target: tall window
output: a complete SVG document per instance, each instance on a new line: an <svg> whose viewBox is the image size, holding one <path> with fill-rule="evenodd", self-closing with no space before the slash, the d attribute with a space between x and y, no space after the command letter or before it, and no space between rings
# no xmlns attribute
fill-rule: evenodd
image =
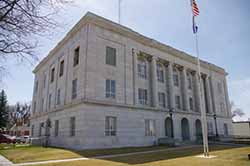
<svg viewBox="0 0 250 166"><path fill-rule="evenodd" d="M116 117L107 116L105 119L105 136L116 136L116 127L117 121Z"/></svg>
<svg viewBox="0 0 250 166"><path fill-rule="evenodd" d="M227 136L229 135L228 130L228 126L225 122L224 125L224 135Z"/></svg>
<svg viewBox="0 0 250 166"><path fill-rule="evenodd" d="M34 134L34 126L35 128L34 123L31 127L31 135L33 138Z"/></svg>
<svg viewBox="0 0 250 166"><path fill-rule="evenodd" d="M60 89L58 89L57 92L57 105L60 105L61 101Z"/></svg>
<svg viewBox="0 0 250 166"><path fill-rule="evenodd" d="M158 63L157 66L157 75L158 81L163 83L164 81L164 69L161 64Z"/></svg>
<svg viewBox="0 0 250 166"><path fill-rule="evenodd" d="M35 93L39 92L38 91L38 79L35 83Z"/></svg>
<svg viewBox="0 0 250 166"><path fill-rule="evenodd" d="M107 79L106 82L106 98L115 98L116 94L116 87L115 80L113 80Z"/></svg>
<svg viewBox="0 0 250 166"><path fill-rule="evenodd" d="M181 109L181 105L180 96L176 95L178 96L175 96L175 100L176 108Z"/></svg>
<svg viewBox="0 0 250 166"><path fill-rule="evenodd" d="M46 79L47 81L46 73L44 73L43 84L43 88L47 87L46 86Z"/></svg>
<svg viewBox="0 0 250 166"><path fill-rule="evenodd" d="M72 99L75 99L77 96L77 79L74 79L72 82Z"/></svg>
<svg viewBox="0 0 250 166"><path fill-rule="evenodd" d="M42 98L41 109L42 113L43 112L44 102L44 98Z"/></svg>
<svg viewBox="0 0 250 166"><path fill-rule="evenodd" d="M33 112L36 112L36 101L34 101L33 108Z"/></svg>
<svg viewBox="0 0 250 166"><path fill-rule="evenodd" d="M138 60L138 76L141 78L147 79L147 68L146 61L144 60Z"/></svg>
<svg viewBox="0 0 250 166"><path fill-rule="evenodd" d="M190 110L194 110L193 98L191 96L189 99L189 104Z"/></svg>
<svg viewBox="0 0 250 166"><path fill-rule="evenodd" d="M51 108L51 106L52 94L49 94L49 104L48 102L49 108Z"/></svg>
<svg viewBox="0 0 250 166"><path fill-rule="evenodd" d="M207 128L209 137L210 136L214 134L213 131L213 124L211 122L207 122Z"/></svg>
<svg viewBox="0 0 250 166"><path fill-rule="evenodd" d="M225 107L223 102L221 102L220 105L220 109L223 114L225 111Z"/></svg>
<svg viewBox="0 0 250 166"><path fill-rule="evenodd" d="M148 90L139 88L138 91L138 93L139 103L143 105L147 105L148 102L147 91Z"/></svg>
<svg viewBox="0 0 250 166"><path fill-rule="evenodd" d="M39 136L42 136L42 128L44 127L44 123L42 123L44 122L40 123L39 130Z"/></svg>
<svg viewBox="0 0 250 166"><path fill-rule="evenodd" d="M187 73L187 77L188 85L188 89L192 89L192 75L189 73Z"/></svg>
<svg viewBox="0 0 250 166"><path fill-rule="evenodd" d="M165 97L165 93L159 92L158 94L159 106L165 108L166 106L165 100L166 102Z"/></svg>
<svg viewBox="0 0 250 166"><path fill-rule="evenodd" d="M74 59L73 64L74 67L79 64L79 57L80 51L80 47L77 47L74 51L74 58L73 61Z"/></svg>
<svg viewBox="0 0 250 166"><path fill-rule="evenodd" d="M179 86L179 80L178 73L177 69L174 68L173 74L173 78L174 84L175 86Z"/></svg>
<svg viewBox="0 0 250 166"><path fill-rule="evenodd" d="M145 122L145 136L156 136L156 125L155 120L146 119Z"/></svg>
<svg viewBox="0 0 250 166"><path fill-rule="evenodd" d="M52 68L51 71L51 81L50 79L51 83L54 81L55 69L55 68Z"/></svg>
<svg viewBox="0 0 250 166"><path fill-rule="evenodd" d="M114 66L116 66L116 49L111 47L108 47L107 45L106 50L106 64Z"/></svg>
<svg viewBox="0 0 250 166"><path fill-rule="evenodd" d="M55 132L54 130L55 134L54 132L55 137L57 137L59 132L59 120L55 120Z"/></svg>
<svg viewBox="0 0 250 166"><path fill-rule="evenodd" d="M76 128L75 123L75 117L71 117L70 120L70 136L75 136L75 126Z"/></svg>
<svg viewBox="0 0 250 166"><path fill-rule="evenodd" d="M63 76L64 70L64 61L63 59L60 63L60 70L59 75L60 77Z"/></svg>
<svg viewBox="0 0 250 166"><path fill-rule="evenodd" d="M219 94L222 94L222 84L223 83L219 82L217 83L217 87Z"/></svg>

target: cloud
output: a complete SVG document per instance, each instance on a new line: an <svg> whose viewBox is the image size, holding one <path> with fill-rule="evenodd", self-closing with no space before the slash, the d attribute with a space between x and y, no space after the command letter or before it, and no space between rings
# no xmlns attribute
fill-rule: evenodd
<svg viewBox="0 0 250 166"><path fill-rule="evenodd" d="M247 115L239 119L242 120L247 120L247 118L250 118L250 78L244 78L246 79L234 80L229 82L229 88L230 98L232 102L233 100L237 107L241 108L246 114Z"/></svg>

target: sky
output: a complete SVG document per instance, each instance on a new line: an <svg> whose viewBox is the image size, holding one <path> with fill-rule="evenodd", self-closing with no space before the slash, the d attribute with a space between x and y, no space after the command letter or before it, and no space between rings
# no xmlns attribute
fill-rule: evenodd
<svg viewBox="0 0 250 166"><path fill-rule="evenodd" d="M197 23L199 28L198 33L201 60L202 59L222 67L229 73L227 77L230 101L233 101L237 107L241 108L246 113L245 117L235 119L238 120L247 120L250 116L250 21L250 0L196 0L200 10L200 14L197 18ZM146 36L183 51L190 54L195 55L195 47L194 36L192 33L192 28L190 0L121 0L121 24L130 28ZM61 23L61 27L53 31L53 35L47 36L44 38L39 39L39 46L36 50L38 56L40 60L45 57L48 53L83 16L89 11L118 23L118 0L75 0L74 4L65 6L57 16L57 21ZM32 100L33 82L34 76L32 72L38 62L32 65L28 63L22 63L19 61L12 59L5 64L9 72L5 78L3 87L7 92L9 104L14 104L17 102L28 102Z"/></svg>

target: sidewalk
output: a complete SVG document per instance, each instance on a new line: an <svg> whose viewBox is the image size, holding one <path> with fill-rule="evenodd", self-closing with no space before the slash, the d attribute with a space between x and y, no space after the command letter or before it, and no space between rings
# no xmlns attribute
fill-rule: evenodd
<svg viewBox="0 0 250 166"><path fill-rule="evenodd" d="M12 166L13 164L13 163L4 157L5 156L0 155L0 166Z"/></svg>

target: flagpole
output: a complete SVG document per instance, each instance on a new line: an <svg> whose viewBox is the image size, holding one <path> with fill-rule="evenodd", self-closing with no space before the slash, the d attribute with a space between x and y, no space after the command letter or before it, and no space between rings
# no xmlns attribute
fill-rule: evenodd
<svg viewBox="0 0 250 166"><path fill-rule="evenodd" d="M121 24L121 0L118 0L118 23Z"/></svg>
<svg viewBox="0 0 250 166"><path fill-rule="evenodd" d="M193 30L195 35L195 39L196 55L197 64L198 72L198 89L200 93L199 94L200 108L201 113L202 129L203 143L204 157L209 157L208 137L207 132L207 126L206 113L204 103L202 99L203 99L202 88L201 70L200 63L199 47L197 25L196 27L195 20L193 10L193 6L194 0L190 0L191 4L191 8L193 15Z"/></svg>
<svg viewBox="0 0 250 166"><path fill-rule="evenodd" d="M206 113L204 107L204 103L202 99L203 99L202 88L201 84L202 84L201 72L200 65L199 47L198 38L198 33L195 33L195 38L196 52L197 58L196 56L198 71L198 88L200 92L199 94L199 98L201 107L201 111L202 127L203 142L204 156L205 157L209 157L209 152L208 141L207 130L207 126Z"/></svg>

